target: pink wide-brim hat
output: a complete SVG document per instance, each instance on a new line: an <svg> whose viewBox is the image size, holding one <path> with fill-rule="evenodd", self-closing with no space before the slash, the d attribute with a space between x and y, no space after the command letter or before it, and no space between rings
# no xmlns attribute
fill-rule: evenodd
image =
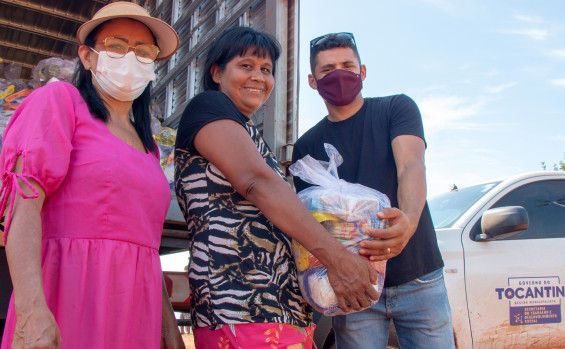
<svg viewBox="0 0 565 349"><path fill-rule="evenodd" d="M82 45L90 33L99 25L109 20L119 18L130 18L138 21L146 25L152 32L155 38L160 51L156 60L166 59L174 54L178 48L179 44L179 38L176 32L170 25L163 21L153 17L142 7L134 3L123 1L118 1L107 5L98 10L91 19L80 26L77 32L77 41Z"/></svg>

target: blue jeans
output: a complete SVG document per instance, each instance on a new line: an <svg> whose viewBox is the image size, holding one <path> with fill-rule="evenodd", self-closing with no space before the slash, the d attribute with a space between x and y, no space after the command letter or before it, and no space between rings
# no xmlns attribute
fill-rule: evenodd
<svg viewBox="0 0 565 349"><path fill-rule="evenodd" d="M451 349L455 348L450 307L443 277L443 270L439 269L414 280L398 286L385 288L377 304L365 310L347 315L333 317L333 325L338 349L356 349L363 348L386 349L390 324L389 320L393 320L401 348L444 349Z"/></svg>

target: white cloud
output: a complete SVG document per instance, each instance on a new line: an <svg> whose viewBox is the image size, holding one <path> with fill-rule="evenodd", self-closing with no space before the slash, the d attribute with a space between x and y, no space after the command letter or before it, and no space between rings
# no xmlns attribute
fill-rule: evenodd
<svg viewBox="0 0 565 349"><path fill-rule="evenodd" d="M487 77L492 77L500 74L500 71L495 69L492 70L485 73L486 78Z"/></svg>
<svg viewBox="0 0 565 349"><path fill-rule="evenodd" d="M538 17L531 16L519 14L515 14L514 17L516 19L520 21L532 23L543 23L544 21L542 18Z"/></svg>
<svg viewBox="0 0 565 349"><path fill-rule="evenodd" d="M528 37L535 40L544 40L549 36L549 32L547 30L543 29L529 28L531 29L502 29L498 31L504 34L516 35L520 35Z"/></svg>
<svg viewBox="0 0 565 349"><path fill-rule="evenodd" d="M557 86L561 86L565 87L565 78L560 78L562 79L554 79L550 80L550 83L553 85Z"/></svg>
<svg viewBox="0 0 565 349"><path fill-rule="evenodd" d="M464 129L474 127L469 123L464 120L478 113L484 103L480 102L470 103L467 99L455 96L449 97L434 97L421 100L418 104L421 111L426 131L433 133L447 128Z"/></svg>
<svg viewBox="0 0 565 349"><path fill-rule="evenodd" d="M515 82L509 82L511 83L502 84L494 86L487 86L486 89L487 92L493 94L497 94L509 88L516 86L519 83Z"/></svg>
<svg viewBox="0 0 565 349"><path fill-rule="evenodd" d="M565 50L561 49L557 49L549 51L549 55L554 57L561 58L565 58Z"/></svg>
<svg viewBox="0 0 565 349"><path fill-rule="evenodd" d="M513 173L500 170L500 164L498 160L502 155L500 151L490 148L479 148L479 142L475 140L459 137L456 139L450 139L447 144L443 143L437 144L440 140L431 141L426 152L426 166L428 189L428 196L430 197L448 191L454 183L460 188L495 179L505 173ZM436 145L441 148L433 148Z"/></svg>
<svg viewBox="0 0 565 349"><path fill-rule="evenodd" d="M448 88L446 85L437 84L433 84L424 88L419 92L423 94L428 94L434 92L445 90Z"/></svg>

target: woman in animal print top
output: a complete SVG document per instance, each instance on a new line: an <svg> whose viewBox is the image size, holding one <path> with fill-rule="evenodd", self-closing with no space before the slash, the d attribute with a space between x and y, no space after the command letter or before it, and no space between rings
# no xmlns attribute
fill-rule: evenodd
<svg viewBox="0 0 565 349"><path fill-rule="evenodd" d="M178 130L175 157L175 184L178 201L187 222L191 241L189 275L191 290L191 311L197 348L293 348L311 347L313 326L311 309L301 295L297 280L297 269L291 254L291 239L295 239L304 246L328 268L328 277L344 311L369 306L369 300L379 298L370 282L378 277L366 259L350 253L317 222L298 199L287 182L272 153L249 117L267 101L273 87L276 61L280 53L280 44L269 35L248 27L235 27L224 32L213 42L206 59L201 93L193 98L184 111Z"/></svg>

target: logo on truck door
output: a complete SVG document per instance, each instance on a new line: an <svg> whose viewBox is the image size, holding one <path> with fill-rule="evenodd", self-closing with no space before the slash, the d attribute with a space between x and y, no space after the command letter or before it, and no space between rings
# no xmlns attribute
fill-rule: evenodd
<svg viewBox="0 0 565 349"><path fill-rule="evenodd" d="M504 288L494 288L499 300L509 300L510 325L527 325L553 323L560 323L562 318L561 303L565 296L565 286L560 284L560 278L556 276L548 277L526 277L522 278L514 277L508 278L508 286Z"/></svg>

